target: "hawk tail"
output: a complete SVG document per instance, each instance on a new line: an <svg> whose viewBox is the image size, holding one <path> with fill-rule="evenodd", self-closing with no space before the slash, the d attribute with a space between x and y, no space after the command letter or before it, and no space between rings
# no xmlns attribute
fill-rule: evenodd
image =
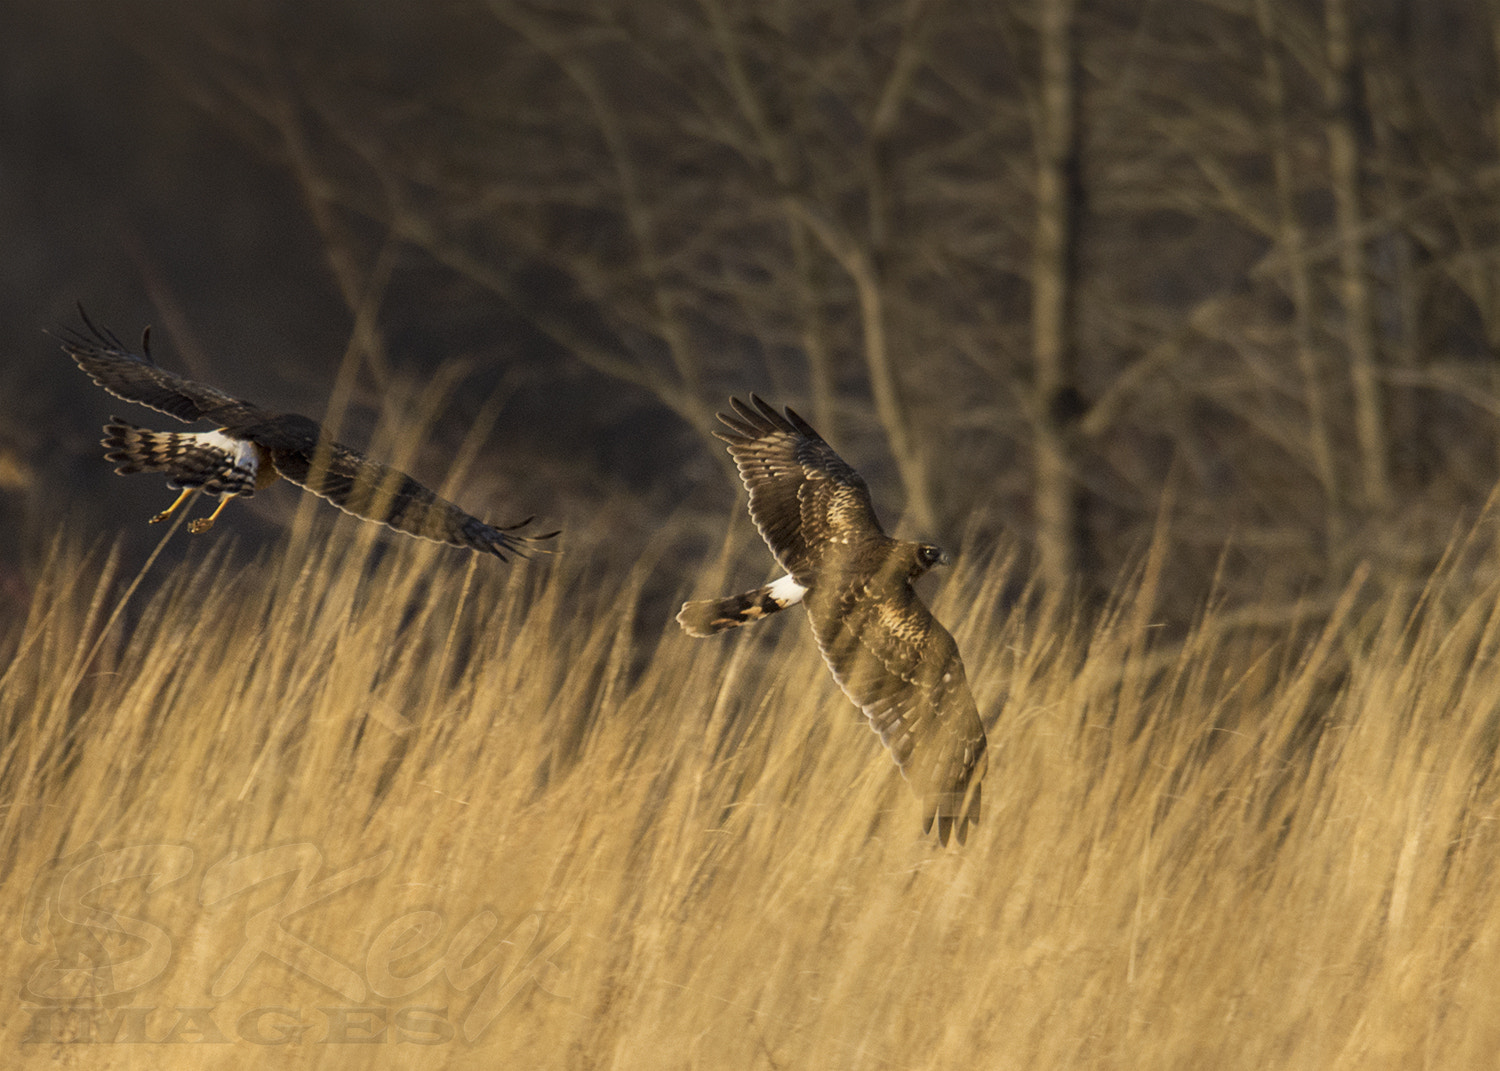
<svg viewBox="0 0 1500 1071"><path fill-rule="evenodd" d="M252 444L238 442L219 432L195 433L160 432L134 425L113 416L100 443L106 448L105 460L117 463L116 474L126 475L145 472L167 473L169 485L176 488L198 488L210 495L250 495L255 491L256 467Z"/></svg>
<svg viewBox="0 0 1500 1071"><path fill-rule="evenodd" d="M710 636L760 619L801 601L808 589L789 575L768 585L727 598L686 602L675 619L689 635L700 637Z"/></svg>

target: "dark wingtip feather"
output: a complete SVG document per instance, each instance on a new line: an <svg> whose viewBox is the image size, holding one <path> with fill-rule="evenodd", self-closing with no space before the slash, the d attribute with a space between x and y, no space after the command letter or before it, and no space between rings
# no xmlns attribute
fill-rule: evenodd
<svg viewBox="0 0 1500 1071"><path fill-rule="evenodd" d="M795 431L799 430L788 418L756 394L751 394L751 400L766 420L775 428L782 431Z"/></svg>
<svg viewBox="0 0 1500 1071"><path fill-rule="evenodd" d="M789 405L785 410L786 418L796 431L811 438L821 438L812 426L794 410Z"/></svg>
<svg viewBox="0 0 1500 1071"><path fill-rule="evenodd" d="M557 553L555 548L536 546L542 541L552 539L560 535L561 529L537 535L519 535L517 530L529 525L534 520L534 516L504 527L486 526L497 535L485 542L485 548L507 563L511 560L507 554L523 559L530 560L534 554L550 554Z"/></svg>
<svg viewBox="0 0 1500 1071"><path fill-rule="evenodd" d="M954 826L957 844L961 846L965 845L970 827L979 824L982 807L982 784L974 784L971 789L960 814L939 820ZM940 839L945 846L947 842L940 826Z"/></svg>
<svg viewBox="0 0 1500 1071"><path fill-rule="evenodd" d="M817 435L801 418L791 419L777 410L757 394L751 393L749 404L734 396L730 400L734 413L719 412L716 417L736 434L737 439L730 439L720 432L713 432L717 436L727 442L758 439L775 432L799 433Z"/></svg>
<svg viewBox="0 0 1500 1071"><path fill-rule="evenodd" d="M144 330L142 338L142 354L136 354L113 332L96 324L88 314L79 300L76 307L84 329L65 328L46 332L61 342L65 351L81 364L82 358L108 353L118 354L148 364L156 364L150 355L150 326Z"/></svg>
<svg viewBox="0 0 1500 1071"><path fill-rule="evenodd" d="M743 438L753 440L765 434L764 421L756 411L737 397L731 397L732 414L721 412L717 414L719 420Z"/></svg>
<svg viewBox="0 0 1500 1071"><path fill-rule="evenodd" d="M720 413L720 418L731 431L725 432L716 430L712 433L718 438L731 445L742 445L753 442L761 437L762 432L740 421L732 419Z"/></svg>
<svg viewBox="0 0 1500 1071"><path fill-rule="evenodd" d="M89 317L80 299L75 301L76 308L82 321L86 328L98 338L102 338L105 336Z"/></svg>
<svg viewBox="0 0 1500 1071"><path fill-rule="evenodd" d="M750 401L763 416L774 423L781 423L784 419L779 412L760 396L754 393L750 394Z"/></svg>
<svg viewBox="0 0 1500 1071"><path fill-rule="evenodd" d="M96 341L108 347L127 352L127 346L110 330L98 327L87 314L80 300L76 303L79 314L85 326L94 337Z"/></svg>
<svg viewBox="0 0 1500 1071"><path fill-rule="evenodd" d="M555 547L535 545L542 541L553 538L560 534L560 529L546 534L533 536L511 537L507 545L510 550L518 556L529 560L535 555L551 555L561 552Z"/></svg>

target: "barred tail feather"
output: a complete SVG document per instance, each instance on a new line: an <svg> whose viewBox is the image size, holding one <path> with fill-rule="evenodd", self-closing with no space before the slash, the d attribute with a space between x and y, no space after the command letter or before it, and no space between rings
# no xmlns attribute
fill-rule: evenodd
<svg viewBox="0 0 1500 1071"><path fill-rule="evenodd" d="M808 589L788 575L769 585L726 598L686 602L675 619L689 635L700 637L710 636L760 619L801 601Z"/></svg>
<svg viewBox="0 0 1500 1071"><path fill-rule="evenodd" d="M254 493L257 468L253 445L232 439L220 432L192 433L159 432L131 424L114 416L105 429L106 436L101 442L106 449L105 460L116 463L116 473L123 475L147 472L167 473L169 485L175 488L200 488L209 495L248 495Z"/></svg>
<svg viewBox="0 0 1500 1071"><path fill-rule="evenodd" d="M156 432L112 418L112 422L104 427L106 437L100 442L106 449L105 460L117 463L116 474L127 475L144 472L171 471L172 460L178 452L174 440L179 437L170 433Z"/></svg>

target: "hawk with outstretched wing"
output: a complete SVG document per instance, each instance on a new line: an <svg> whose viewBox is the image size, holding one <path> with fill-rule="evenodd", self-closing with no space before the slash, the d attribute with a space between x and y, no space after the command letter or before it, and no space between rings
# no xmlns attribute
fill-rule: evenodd
<svg viewBox="0 0 1500 1071"><path fill-rule="evenodd" d="M152 431L113 417L105 429L106 460L118 463L116 473L162 472L182 493L169 508L151 518L152 524L166 519L197 492L223 499L211 515L188 524L192 533L207 532L232 497L248 497L282 477L354 515L424 539L494 554L504 560L512 553L525 556L535 543L558 533L535 536L519 534L532 518L506 527L494 527L461 510L405 473L372 460L342 444L324 439L319 424L303 415L274 413L166 370L150 359L148 330L138 355L111 333L97 328L80 309L88 334L70 331L59 336L66 351L98 385L118 398L137 403L187 422L211 420L218 430L184 433Z"/></svg>
<svg viewBox="0 0 1500 1071"><path fill-rule="evenodd" d="M691 636L707 636L756 620L800 602L806 607L816 642L835 679L879 735L922 804L925 833L937 822L939 841L946 846L951 832L963 844L970 824L979 821L987 740L956 644L915 593L912 582L948 557L935 545L891 539L878 524L865 481L791 408L782 414L753 394L752 406L731 398L735 413L718 415L729 430L714 433L727 444L749 493L749 509L756 526L787 575L766 586L729 598L685 603L676 619Z"/></svg>

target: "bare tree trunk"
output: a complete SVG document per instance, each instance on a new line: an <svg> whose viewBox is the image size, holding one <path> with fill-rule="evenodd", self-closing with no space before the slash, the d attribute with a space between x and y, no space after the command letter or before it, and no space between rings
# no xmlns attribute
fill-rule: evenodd
<svg viewBox="0 0 1500 1071"><path fill-rule="evenodd" d="M1387 460L1399 479L1409 456L1405 447L1420 440L1422 419L1416 391L1409 384L1418 379L1423 361L1420 325L1426 260L1403 218L1406 206L1421 196L1420 185L1410 177L1421 173L1425 162L1411 133L1418 108L1411 65L1401 44L1414 39L1414 13L1408 6L1396 5L1386 16L1386 32L1368 46L1372 61L1361 80L1373 127L1377 179L1375 189L1377 214L1392 222L1374 238L1370 255L1378 280L1374 328L1402 385L1388 384L1385 399L1391 456Z"/></svg>
<svg viewBox="0 0 1500 1071"><path fill-rule="evenodd" d="M1279 37L1274 19L1273 0L1257 0L1256 13L1262 39L1265 92L1271 117L1271 149L1278 214L1278 239L1287 268L1288 284L1292 306L1296 359L1303 381L1304 398L1308 416L1308 443L1325 502L1325 537L1330 553L1342 544L1342 517L1322 372L1313 342L1312 325L1316 321L1311 277L1305 252L1306 236L1295 205L1295 188L1287 116L1286 90L1283 69L1277 52Z"/></svg>
<svg viewBox="0 0 1500 1071"><path fill-rule="evenodd" d="M1033 405L1036 458L1035 503L1040 574L1044 589L1053 600L1065 592L1079 572L1080 505L1072 465L1072 436L1066 400L1073 390L1072 347L1069 324L1073 295L1073 244L1076 221L1077 142L1072 34L1073 0L1038 0L1042 64L1040 106L1037 124L1036 214L1032 255L1032 341L1035 395Z"/></svg>
<svg viewBox="0 0 1500 1071"><path fill-rule="evenodd" d="M1389 473L1388 446L1378 378L1378 361L1373 326L1371 293L1361 232L1363 220L1359 149L1355 118L1352 31L1347 0L1325 0L1324 14L1328 65L1325 93L1329 109L1328 136L1333 197L1340 257L1339 272L1355 409L1355 429L1360 454L1362 489L1366 504L1380 510L1388 508L1392 501Z"/></svg>
<svg viewBox="0 0 1500 1071"><path fill-rule="evenodd" d="M1485 325L1487 340L1491 347L1500 348L1500 273L1484 273L1489 275L1487 288L1482 281L1476 282L1475 291L1480 294L1476 301ZM1500 63L1500 0L1488 0L1492 52L1495 62ZM1500 154L1500 95L1497 95L1490 109L1491 116L1490 133L1492 151ZM1500 370L1491 362L1490 386L1493 392L1500 397ZM1500 467L1500 437L1496 439L1497 452L1496 463Z"/></svg>

